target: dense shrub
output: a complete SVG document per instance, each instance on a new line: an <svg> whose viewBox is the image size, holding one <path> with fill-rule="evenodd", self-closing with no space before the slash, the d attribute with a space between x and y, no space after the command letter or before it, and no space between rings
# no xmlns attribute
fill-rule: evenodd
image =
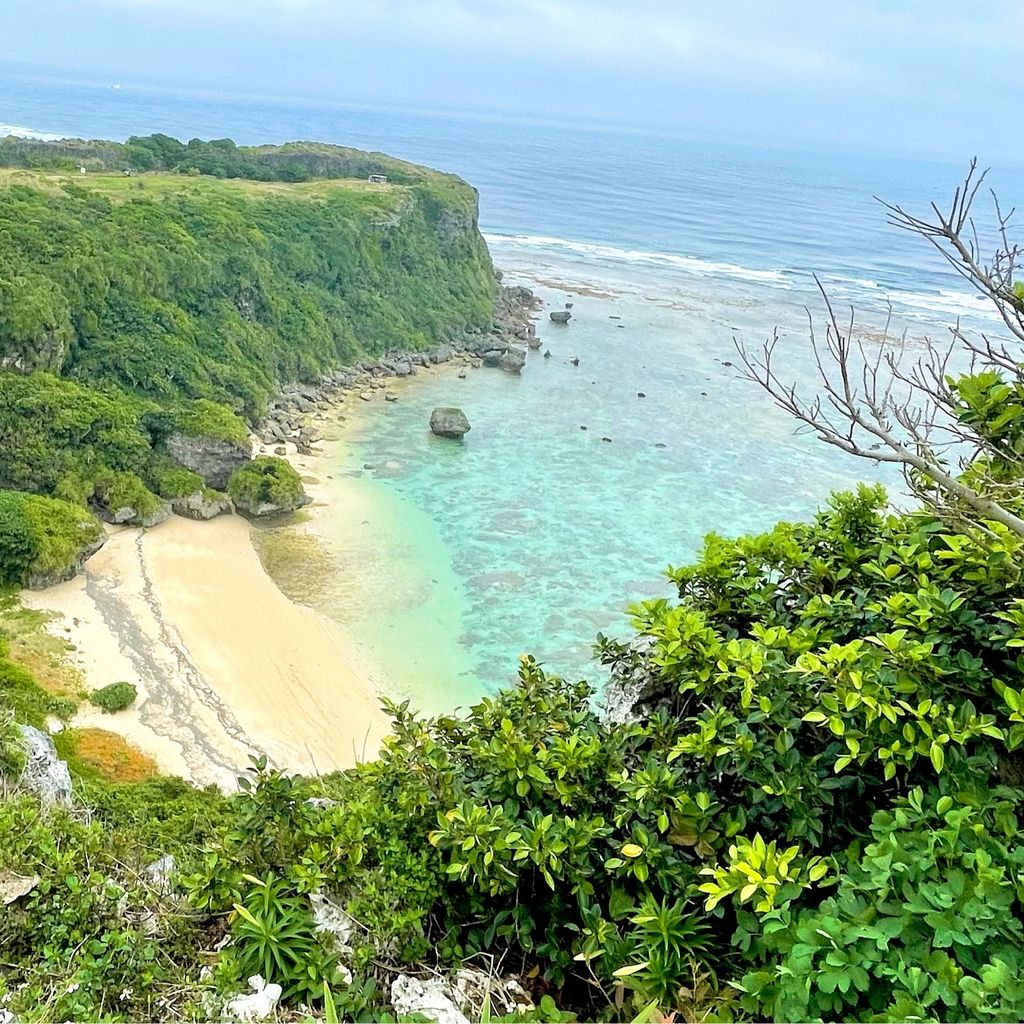
<svg viewBox="0 0 1024 1024"><path fill-rule="evenodd" d="M188 178L150 179L153 189L127 189L128 179L82 180L56 192L22 186L0 188L0 282L17 282L17 326L4 331L4 317L14 316L15 291L0 286L0 354L27 369L50 369L93 386L103 383L167 407L198 397L217 404L188 409L186 431L238 433L238 421L225 418L220 406L255 416L281 381L307 378L356 359L361 353L437 345L453 330L491 322L495 285L487 248L475 227L475 192L456 179L422 172L415 189L365 189L321 184L295 192ZM465 224L465 230L438 229L441 220ZM139 470L137 465L107 463L113 468Z"/></svg>
<svg viewBox="0 0 1024 1024"><path fill-rule="evenodd" d="M130 707L135 701L137 697L137 690L133 684L121 681L109 684L90 693L89 698L91 703L108 713L115 713Z"/></svg>
<svg viewBox="0 0 1024 1024"><path fill-rule="evenodd" d="M138 522L159 514L161 497L181 497L190 482L167 461L163 446L173 433L211 437L246 447L249 421L261 415L277 386L353 362L363 354L436 345L467 328L491 323L496 285L486 245L476 228L476 193L461 180L376 155L313 145L241 149L228 140L182 144L163 135L127 143L0 141L0 162L60 167L71 160L120 169L128 165L270 181L389 174L395 187L368 188L322 183L293 190L200 177L77 179L62 186L8 184L0 190L0 367L0 484L0 488L41 493L103 510L133 507ZM0 513L0 579L21 580L28 547L24 529L8 514ZM282 496L294 486L282 470L258 485Z"/></svg>
<svg viewBox="0 0 1024 1024"><path fill-rule="evenodd" d="M103 470L95 477L94 484L93 503L104 516L128 516L117 521L139 523L159 512L163 504L146 486L140 477L133 473L108 470Z"/></svg>
<svg viewBox="0 0 1024 1024"><path fill-rule="evenodd" d="M227 915L229 941L206 988L190 981L193 1000L242 985L246 972L268 970L298 1002L320 1003L325 983L364 1016L379 1016L391 969L425 962L445 968L493 955L582 1019L628 1019L653 1004L684 1019L867 1020L1017 1018L1023 1008L1019 984L1024 916L1019 881L1024 865L1018 827L1024 699L1018 653L1024 643L1024 615L1015 542L991 527L981 544L927 519L888 512L879 491L838 496L815 520L734 541L711 537L696 564L673 572L681 598L636 607L637 638L629 644L601 640L601 656L640 689L639 720L618 725L596 714L592 688L547 675L527 657L517 686L484 700L463 717L418 718L404 705L390 705L394 726L377 760L325 779L290 777L258 759L236 795L223 802L179 791L166 818L88 775L98 812L128 830L169 845L183 807L198 814L193 841L177 846L188 865L180 880L200 925L215 930ZM336 951L312 927L310 893L334 899L358 924L344 962L357 976L350 991L337 974ZM80 925L83 935L106 936L111 926L95 903ZM38 933L47 935L54 901L40 896ZM188 975L196 954L184 948L176 955ZM30 986L21 1008L45 992ZM78 976L61 969L51 986Z"/></svg>
<svg viewBox="0 0 1024 1024"><path fill-rule="evenodd" d="M165 455L156 455L150 463L146 476L156 494L166 499L181 497L205 491L205 485L201 477L192 471L178 465Z"/></svg>
<svg viewBox="0 0 1024 1024"><path fill-rule="evenodd" d="M1005 788L962 791L953 797L932 786L925 792L914 790L891 810L876 812L864 852L854 856L835 893L816 908L774 918L784 926L765 934L759 945L762 955L771 954L771 966L742 979L751 1010L768 1009L774 1020L1018 1020L1024 1018L1024 900L1020 885L1024 864L1017 814L1024 791Z"/></svg>
<svg viewBox="0 0 1024 1024"><path fill-rule="evenodd" d="M281 458L260 456L242 466L233 473L228 483L228 493L240 511L259 515L263 509L269 506L276 510L291 510L299 507L307 501L299 474L290 464Z"/></svg>

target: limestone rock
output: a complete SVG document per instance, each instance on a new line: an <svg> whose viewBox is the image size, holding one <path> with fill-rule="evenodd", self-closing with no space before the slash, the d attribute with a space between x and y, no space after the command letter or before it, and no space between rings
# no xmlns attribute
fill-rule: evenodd
<svg viewBox="0 0 1024 1024"><path fill-rule="evenodd" d="M200 520L207 520L232 511L234 507L230 498L226 495L211 491L198 491L190 495L181 496L171 499L171 507L174 513L185 518Z"/></svg>
<svg viewBox="0 0 1024 1024"><path fill-rule="evenodd" d="M173 855L165 854L145 867L143 871L143 876L159 895L165 896L171 893L173 889L173 880L177 870L176 860Z"/></svg>
<svg viewBox="0 0 1024 1024"><path fill-rule="evenodd" d="M272 983L268 984L260 975L253 975L247 981L253 990L252 994L240 994L227 1002L224 1009L225 1016L229 1018L244 1021L262 1020L271 1015L282 997L282 989L280 985Z"/></svg>
<svg viewBox="0 0 1024 1024"><path fill-rule="evenodd" d="M237 503L236 508L239 513L248 517L259 518L292 512L311 503L312 499L304 492L293 502L280 503L265 501L250 506L242 502Z"/></svg>
<svg viewBox="0 0 1024 1024"><path fill-rule="evenodd" d="M660 707L670 705L674 690L660 675L650 659L654 643L649 637L637 636L627 643L615 657L606 663L611 675L602 696L603 712L602 717L608 723L617 725L637 722Z"/></svg>
<svg viewBox="0 0 1024 1024"><path fill-rule="evenodd" d="M39 875L24 876L8 871L0 871L0 906L7 906L28 894L40 883Z"/></svg>
<svg viewBox="0 0 1024 1024"><path fill-rule="evenodd" d="M520 373L526 362L526 351L520 348L512 347L501 356L498 364L500 369L512 373Z"/></svg>
<svg viewBox="0 0 1024 1024"><path fill-rule="evenodd" d="M310 893L309 898L316 930L333 936L334 945L339 953L351 952L351 942L352 936L356 933L358 926L355 920L332 899L321 891Z"/></svg>
<svg viewBox="0 0 1024 1024"><path fill-rule="evenodd" d="M93 503L93 507L100 518L109 523L116 525L128 525L146 527L155 526L167 520L172 512L172 503L162 500L153 511L144 515L140 515L136 508L130 505L126 505L114 508L104 506L98 503Z"/></svg>
<svg viewBox="0 0 1024 1024"><path fill-rule="evenodd" d="M30 589L43 589L61 582L71 579L82 571L85 562L104 545L107 539L107 534L95 519L83 510L83 518L79 526L81 532L79 549L65 566L45 572L33 572L27 577L26 586Z"/></svg>
<svg viewBox="0 0 1024 1024"><path fill-rule="evenodd" d="M169 436L166 443L168 453L180 464L198 474L207 486L223 491L232 473L251 459L250 446L237 444L227 440L206 436L191 436L176 432Z"/></svg>
<svg viewBox="0 0 1024 1024"><path fill-rule="evenodd" d="M71 779L67 764L58 757L53 741L47 734L31 726L20 725L21 743L26 756L25 766L19 781L21 786L35 794L46 805L70 805L72 793Z"/></svg>
<svg viewBox="0 0 1024 1024"><path fill-rule="evenodd" d="M400 1019L419 1014L438 1024L469 1024L468 1018L460 1011L453 1001L445 984L437 979L422 980L401 973L392 984L391 993L391 1000L396 1016Z"/></svg>
<svg viewBox="0 0 1024 1024"><path fill-rule="evenodd" d="M471 429L469 422L465 414L461 409L454 407L436 407L433 411L430 418L430 429L437 436L449 438L460 438Z"/></svg>
<svg viewBox="0 0 1024 1024"><path fill-rule="evenodd" d="M552 322L560 324L567 324L573 314L568 310L553 310L549 315Z"/></svg>

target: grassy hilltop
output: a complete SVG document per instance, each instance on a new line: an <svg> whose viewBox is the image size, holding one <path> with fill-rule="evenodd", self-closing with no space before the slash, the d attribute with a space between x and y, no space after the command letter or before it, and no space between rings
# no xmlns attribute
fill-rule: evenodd
<svg viewBox="0 0 1024 1024"><path fill-rule="evenodd" d="M100 142L45 143L8 139L0 144L0 249L0 487L72 500L127 501L143 520L159 499L199 485L168 461L163 442L172 431L240 444L281 382L301 380L392 349L427 349L491 321L495 296L494 271L477 225L477 193L460 179L384 157L330 146L304 144L243 150L225 142L186 146L159 136L123 144ZM389 177L384 185L367 182L369 172Z"/></svg>

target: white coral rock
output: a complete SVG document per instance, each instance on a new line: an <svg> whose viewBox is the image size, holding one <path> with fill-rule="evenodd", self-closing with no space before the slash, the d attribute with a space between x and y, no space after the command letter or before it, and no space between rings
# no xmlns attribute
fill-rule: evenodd
<svg viewBox="0 0 1024 1024"><path fill-rule="evenodd" d="M280 985L272 983L266 983L261 975L254 975L247 980L253 990L252 994L240 994L228 1002L225 1007L225 1016L242 1021L256 1021L265 1019L274 1011L282 996L282 989Z"/></svg>

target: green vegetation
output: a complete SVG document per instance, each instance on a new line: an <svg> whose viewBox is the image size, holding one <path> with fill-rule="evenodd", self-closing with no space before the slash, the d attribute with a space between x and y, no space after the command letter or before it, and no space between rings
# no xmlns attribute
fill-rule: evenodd
<svg viewBox="0 0 1024 1024"><path fill-rule="evenodd" d="M170 808L150 782L132 802L133 817L102 838L59 815L46 826L63 851L81 843L131 900L168 916L172 952L149 960L144 933L104 914L99 881L68 884L65 860L45 864L22 841L29 801L8 802L2 813L21 816L0 847L0 865L48 880L14 914L22 935L59 947L56 907L92 939L40 979L26 938L9 938L7 980L22 1011L52 999L61 1014L98 1015L103 992L130 991L116 1015L148 1012L174 989L176 1016L204 1017L258 969L284 986L289 1003L321 1003L326 981L343 1011L380 1020L393 970L424 962L451 969L484 955L502 956L505 971L538 976L558 1007L582 1019L630 1020L651 1004L691 1020L1017 1020L1023 1012L1024 854L1017 815L1024 778L1024 693L1019 652L1024 646L1019 540L991 525L985 543L951 531L931 517L890 513L878 488L837 496L815 520L732 541L711 536L698 562L672 572L680 598L646 602L633 610L638 636L631 644L600 640L600 655L622 676L648 680L636 724L615 725L595 713L591 687L550 677L526 657L517 687L483 701L463 718L422 719L393 704L394 729L377 760L326 779L289 778L260 760L228 801L174 789ZM195 916L183 917L126 881L172 847L182 869L174 899L188 899ZM344 954L314 928L309 893L325 893L359 923ZM195 837L173 837L160 825L184 800L210 800ZM219 925L231 936L211 978L202 983L199 933ZM80 770L82 796L109 810L110 786ZM356 976L351 989L338 974L340 961Z"/></svg>
<svg viewBox="0 0 1024 1024"><path fill-rule="evenodd" d="M426 349L492 320L496 287L487 249L476 227L476 194L461 180L379 155L313 144L241 149L228 141L181 143L162 135L116 143L0 140L0 200L0 488L43 494L91 507L103 517L132 508L131 522L148 522L162 514L162 499L198 493L203 485L167 455L167 439L176 434L216 439L247 450L249 429L281 382L305 379L391 349ZM0 583L24 581L28 540L6 515ZM388 185L367 184L369 173L388 175ZM80 164L100 173L72 174ZM290 486L278 471L277 490Z"/></svg>
<svg viewBox="0 0 1024 1024"><path fill-rule="evenodd" d="M55 182L55 189L19 185L15 176L0 192L0 310L0 351L9 366L57 371L92 385L104 382L161 403L204 397L246 414L259 413L279 381L307 378L363 355L395 348L426 348L468 325L488 322L493 309L493 277L486 248L475 227L475 193L457 180L424 172L416 185L385 188L320 181L316 185L245 190L231 183L199 177L137 178L126 192L123 179L87 178Z"/></svg>
<svg viewBox="0 0 1024 1024"><path fill-rule="evenodd" d="M0 490L0 584L33 585L68 578L74 574L81 559L101 545L104 535L102 527L93 516L80 507L65 501L20 492Z"/></svg>
<svg viewBox="0 0 1024 1024"><path fill-rule="evenodd" d="M76 809L43 809L21 788L17 722L41 727L49 714L70 721L75 695L48 687L12 655L14 635L0 647L0 769L8 775L0 805L0 871L34 881L0 915L0 1005L31 1020L211 1020L255 971L284 988L285 1016L391 1021L390 985L399 972L453 974L468 964L515 976L540 1007L507 1020L999 1021L1024 1019L1024 845L1018 816L1024 789L1024 523L1020 522L1017 383L1004 351L998 366L946 381L976 454L951 484L942 453L914 447L930 502L917 512L894 512L877 486L837 495L812 519L736 540L710 535L694 564L669 571L679 596L636 605L630 642L598 638L597 653L633 704L628 722L599 716L591 686L550 676L524 656L518 683L457 717L418 718L405 704L387 703L394 727L376 760L328 777L290 776L257 757L232 797L151 776L153 766L110 744L112 734L66 727L55 742L74 773ZM38 401L52 423L25 426L25 452L0 451L4 479L85 501L190 490L198 480L168 458L165 439L188 428L230 440L236 411L257 409L268 365L342 357L333 320L286 355L264 284L287 265L297 269L284 298L299 322L330 294L319 255L302 247L311 220L295 203L221 182L201 186L212 210L250 203L293 216L296 233L244 293L204 292L218 232L191 234L183 211L196 198L174 192L135 209L141 240L167 239L168 257L146 264L146 288L107 291L95 316L117 317L108 295L119 293L145 330L119 320L118 345L106 348L75 320L89 284L87 258L67 304L74 344L59 299L36 294L23 316L8 317L16 359L63 372L1 379L0 441ZM0 555L5 575L23 578L39 560L60 563L81 508L23 493L0 494ZM215 143L182 148L159 138L118 148L95 143L96 160L124 160L141 146L157 165L229 173L264 154ZM286 464L268 458L237 469L228 488L241 507L295 498L302 484ZM222 247L236 267L273 248L272 217ZM89 225L107 223L136 200L71 189L66 201L98 204ZM381 270L359 315L374 317L406 287ZM169 305L158 269L175 266L189 303ZM323 900L346 929L343 945L316 926ZM175 264L170 238L212 254L209 262ZM474 1019L493 1020L491 987L470 1010ZM442 189L419 213L445 223ZM176 342L142 345L159 323ZM280 175L294 154L273 153ZM255 327L232 334L236 313ZM26 296L39 283L25 267Z"/></svg>
<svg viewBox="0 0 1024 1024"><path fill-rule="evenodd" d="M269 507L277 511L288 511L299 507L307 502L300 476L290 464L281 458L260 456L242 466L233 473L228 483L228 494L241 512L257 515Z"/></svg>
<svg viewBox="0 0 1024 1024"><path fill-rule="evenodd" d="M90 693L89 698L91 703L108 713L114 713L124 710L132 705L137 697L137 690L133 684L123 681L109 684Z"/></svg>

